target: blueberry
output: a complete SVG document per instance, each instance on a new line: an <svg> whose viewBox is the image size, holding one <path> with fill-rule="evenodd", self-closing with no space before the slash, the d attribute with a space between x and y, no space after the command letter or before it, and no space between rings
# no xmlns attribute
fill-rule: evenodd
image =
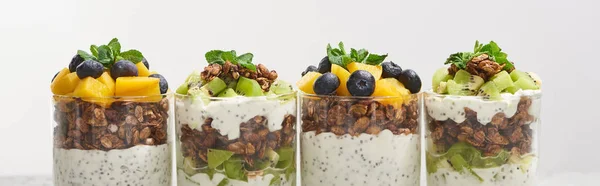
<svg viewBox="0 0 600 186"><path fill-rule="evenodd" d="M331 64L329 60L328 56L325 56L320 62L318 66L318 72L322 73L323 74L331 71Z"/></svg>
<svg viewBox="0 0 600 186"><path fill-rule="evenodd" d="M394 78L398 77L401 73L402 72L402 68L398 65L392 62L385 62L381 64L381 65L383 69L382 78Z"/></svg>
<svg viewBox="0 0 600 186"><path fill-rule="evenodd" d="M308 66L306 70L300 74L303 76L309 72L315 72L317 71L317 67L313 66L315 65L312 65Z"/></svg>
<svg viewBox="0 0 600 186"><path fill-rule="evenodd" d="M422 84L420 78L416 72L410 69L405 69L407 70L402 71L400 75L396 78L412 93L417 93L420 91Z"/></svg>
<svg viewBox="0 0 600 186"><path fill-rule="evenodd" d="M111 71L111 77L116 80L119 77L138 76L138 70L134 63L130 61L126 60L121 60L112 65Z"/></svg>
<svg viewBox="0 0 600 186"><path fill-rule="evenodd" d="M79 79L83 79L87 77L91 77L96 78L100 77L104 71L104 66L100 63L96 61L92 60L88 60L83 62L76 68L76 73L79 78Z"/></svg>
<svg viewBox="0 0 600 186"><path fill-rule="evenodd" d="M142 63L144 64L147 69L151 69L149 68L149 64L146 58L145 57L142 59Z"/></svg>
<svg viewBox="0 0 600 186"><path fill-rule="evenodd" d="M69 65L69 68L70 72L75 72L77 67L83 62L84 62L84 58L83 58L77 54L76 54L72 59Z"/></svg>
<svg viewBox="0 0 600 186"><path fill-rule="evenodd" d="M53 77L51 82L53 82L58 74L60 73L60 71L56 73Z"/></svg>
<svg viewBox="0 0 600 186"><path fill-rule="evenodd" d="M314 83L313 88L316 94L321 95L329 95L334 94L337 88L339 87L340 83L339 78L335 75L329 72L327 72L322 75L316 79Z"/></svg>
<svg viewBox="0 0 600 186"><path fill-rule="evenodd" d="M165 76L163 76L159 74L152 74L147 77L159 78L160 80L160 88L161 94L165 94L168 90L168 83L164 77Z"/></svg>
<svg viewBox="0 0 600 186"><path fill-rule="evenodd" d="M367 71L362 70L358 70L354 72L350 75L350 76L347 83L347 87L349 91L352 96L369 96L374 92L375 88L375 79L372 74Z"/></svg>

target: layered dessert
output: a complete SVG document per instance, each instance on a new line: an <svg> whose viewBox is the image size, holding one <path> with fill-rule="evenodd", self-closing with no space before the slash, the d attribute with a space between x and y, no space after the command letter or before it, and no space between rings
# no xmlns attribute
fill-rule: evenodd
<svg viewBox="0 0 600 186"><path fill-rule="evenodd" d="M302 78L296 84L302 92L301 99L301 114L302 130L300 136L301 140L301 161L302 185L313 186L351 185L357 186L386 185L419 185L420 177L420 165L419 104L418 93L421 87L421 80L415 71L408 69L404 70L394 62L383 62L387 56L369 53L366 49L357 50L353 48L348 52L344 49L344 45L340 41L339 48L327 47L327 55L320 62L318 66L309 66L302 74Z"/></svg>
<svg viewBox="0 0 600 186"><path fill-rule="evenodd" d="M129 185L166 186L171 184L171 150L169 136L170 117L171 113L167 82L163 76L149 69L149 64L140 51L134 50L121 51L120 42L115 38L105 45L91 45L90 53L80 50L72 59L68 66L57 73L52 80L51 89L53 96L53 137L54 141L53 156L54 186L107 185Z"/></svg>
<svg viewBox="0 0 600 186"><path fill-rule="evenodd" d="M450 55L445 63L450 67L445 67L436 71L432 79L433 90L424 95L427 128L426 135L427 146L426 151L427 175L428 185L435 186L457 185L472 186L528 186L535 185L538 159L537 140L537 134L540 123L541 93L541 82L538 76L531 72L524 72L516 69L514 64L507 59L507 54L503 52L495 42L484 44L476 43L473 52L461 52Z"/></svg>
<svg viewBox="0 0 600 186"><path fill-rule="evenodd" d="M296 94L291 85L279 79L276 71L270 70L263 64L254 65L252 62L253 56L250 52L238 56L234 50L228 51L214 50L206 53L207 66L200 72L193 72L177 90L175 105L177 140L177 173L178 185L185 186L295 186L296 176L295 156L296 150Z"/></svg>

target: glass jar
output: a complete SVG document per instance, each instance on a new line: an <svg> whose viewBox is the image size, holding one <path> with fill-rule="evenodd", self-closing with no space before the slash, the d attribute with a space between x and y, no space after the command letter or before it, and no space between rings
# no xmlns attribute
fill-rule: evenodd
<svg viewBox="0 0 600 186"><path fill-rule="evenodd" d="M350 97L301 94L301 113L302 131L300 135L301 151L302 184L307 186L358 185L368 186L373 185L393 185L418 186L420 179L420 138L419 131L420 103L418 94L394 97Z"/></svg>
<svg viewBox="0 0 600 186"><path fill-rule="evenodd" d="M172 99L171 94L153 96L123 97L88 98L54 95L52 100L53 108L53 138L54 142L53 155L54 186L73 185L130 185L169 186L171 182L172 168L170 131L172 123L171 119L172 111L170 107Z"/></svg>
<svg viewBox="0 0 600 186"><path fill-rule="evenodd" d="M459 185L470 186L495 185L527 186L536 185L536 172L539 155L537 138L540 124L541 98L541 90L526 90L512 94L504 93L500 100L489 100L476 96L461 96L441 95L429 92L425 94L424 99L427 126L426 137L426 160L428 185L433 186Z"/></svg>
<svg viewBox="0 0 600 186"><path fill-rule="evenodd" d="M229 98L211 97L195 97L184 95L175 95L177 144L176 148L178 185L183 186L193 185L200 186L215 186L220 185L247 186L294 186L296 181L296 166L295 162L296 144L296 122L297 108L296 92L283 95L255 97L233 97Z"/></svg>

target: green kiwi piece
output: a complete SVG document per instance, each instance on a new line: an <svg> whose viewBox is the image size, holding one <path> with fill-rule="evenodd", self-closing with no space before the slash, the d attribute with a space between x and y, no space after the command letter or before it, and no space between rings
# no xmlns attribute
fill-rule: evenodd
<svg viewBox="0 0 600 186"><path fill-rule="evenodd" d="M512 79L514 83L515 82L522 77L524 77L528 76L526 72L524 72L514 69L516 70L514 70L510 73L511 79Z"/></svg>
<svg viewBox="0 0 600 186"><path fill-rule="evenodd" d="M432 81L432 89L437 90L441 82L445 82L453 78L449 73L447 68L440 68L434 73ZM440 93L439 91L438 93Z"/></svg>
<svg viewBox="0 0 600 186"><path fill-rule="evenodd" d="M470 90L463 84L459 84L457 83L453 80L448 80L446 83L447 90L448 94L453 95L465 96L474 95L474 92Z"/></svg>
<svg viewBox="0 0 600 186"><path fill-rule="evenodd" d="M449 79L446 84L448 91L448 93L452 95L463 95L467 96L471 95L475 95L481 86L484 82L483 78L471 74L464 70L459 70L455 75L453 80L452 86ZM457 84L461 86L454 85Z"/></svg>
<svg viewBox="0 0 600 186"><path fill-rule="evenodd" d="M513 79L512 81L511 77L507 71L502 71L490 78L490 81L493 81L495 84L497 88L497 89L501 91L506 89L506 88L514 86Z"/></svg>
<svg viewBox="0 0 600 186"><path fill-rule="evenodd" d="M500 90L497 88L496 84L492 81L488 81L488 82L481 86L480 90L479 88L478 96L482 96L488 99L499 99L501 98L500 94Z"/></svg>
<svg viewBox="0 0 600 186"><path fill-rule="evenodd" d="M535 90L539 89L539 88L536 83L532 78L527 75L526 77L522 77L518 79L518 80L514 82L515 86L516 86L524 90Z"/></svg>
<svg viewBox="0 0 600 186"><path fill-rule="evenodd" d="M273 94L280 95L285 94L293 92L293 87L288 83L282 80L278 80L272 84L270 88L270 92L275 93Z"/></svg>
<svg viewBox="0 0 600 186"><path fill-rule="evenodd" d="M212 80L201 87L194 86L188 90L188 93L193 96L213 97L213 96L217 95L227 87L226 83L221 79L217 77Z"/></svg>
<svg viewBox="0 0 600 186"><path fill-rule="evenodd" d="M448 93L447 82L445 81L441 82L439 82L439 84L434 90L435 92L440 94L444 94Z"/></svg>
<svg viewBox="0 0 600 186"><path fill-rule="evenodd" d="M180 94L185 95L188 93L188 84L186 83L181 84L178 88L177 87L176 93Z"/></svg>
<svg viewBox="0 0 600 186"><path fill-rule="evenodd" d="M193 71L186 79L184 83L177 88L176 93L185 95L188 94L188 90L190 89L190 83L194 84L198 84L200 82L202 85L201 74L199 71Z"/></svg>
<svg viewBox="0 0 600 186"><path fill-rule="evenodd" d="M262 89L258 82L252 79L249 79L244 77L240 77L236 85L236 92L240 95L251 97L260 96L264 96L263 90Z"/></svg>
<svg viewBox="0 0 600 186"><path fill-rule="evenodd" d="M219 94L218 97L234 97L238 96L238 95L235 90L231 88L228 88L226 89Z"/></svg>
<svg viewBox="0 0 600 186"><path fill-rule="evenodd" d="M520 91L520 88L515 85L514 85L510 87L509 87L504 90L506 92L508 92L512 94L516 93L519 89Z"/></svg>

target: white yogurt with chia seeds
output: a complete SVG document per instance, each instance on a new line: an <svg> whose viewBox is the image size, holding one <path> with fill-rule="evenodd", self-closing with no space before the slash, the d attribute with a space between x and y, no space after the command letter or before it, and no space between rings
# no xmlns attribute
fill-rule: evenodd
<svg viewBox="0 0 600 186"><path fill-rule="evenodd" d="M175 108L177 118L176 122L178 133L182 125L187 124L192 128L201 131L201 126L206 118L213 118L212 127L218 130L220 134L225 135L231 140L239 138L240 132L239 127L241 123L246 122L256 116L262 116L266 117L268 127L270 131L282 130L282 123L286 114L296 115L296 105L295 100L282 100L278 98L271 99L267 97L236 97L234 98L229 98L214 100L206 104L200 99L176 99Z"/></svg>
<svg viewBox="0 0 600 186"><path fill-rule="evenodd" d="M59 186L115 185L133 185L156 186L169 186L171 183L171 151L169 143L164 145L152 146L140 145L125 149L117 149L108 151L96 150L88 150L70 149L54 148L54 185Z"/></svg>
<svg viewBox="0 0 600 186"><path fill-rule="evenodd" d="M482 181L476 177L467 172L462 173L457 171L452 168L439 168L435 173L431 173L428 177L428 185L431 186L502 186L529 186L536 185L535 174L536 172L537 158L534 158L529 165L511 164L505 164L498 167L479 169L481 168L475 168L472 170L484 180Z"/></svg>
<svg viewBox="0 0 600 186"><path fill-rule="evenodd" d="M494 115L501 112L505 114L509 119L511 117L517 112L518 104L522 96L541 96L541 90L520 90L514 94L506 93L501 93L502 99L500 100L484 100L476 96L462 96L442 95L438 95L434 93L428 92L428 94L434 94L424 98L427 114L437 121L443 121L450 119L458 123L462 123L466 118L464 108L467 107L477 113L477 119L480 123L485 124L489 123ZM529 109L529 114L538 119L540 115L541 99L532 99L532 103Z"/></svg>
<svg viewBox="0 0 600 186"><path fill-rule="evenodd" d="M383 130L378 135L360 134L357 138L347 134L338 137L332 133L321 133L316 136L314 131L301 133L301 157L302 181L303 185L316 186L347 186L351 185L358 186L362 185L366 186L375 185L389 185L418 186L420 179L420 136L415 134L405 135L393 135L391 131L387 130Z"/></svg>

